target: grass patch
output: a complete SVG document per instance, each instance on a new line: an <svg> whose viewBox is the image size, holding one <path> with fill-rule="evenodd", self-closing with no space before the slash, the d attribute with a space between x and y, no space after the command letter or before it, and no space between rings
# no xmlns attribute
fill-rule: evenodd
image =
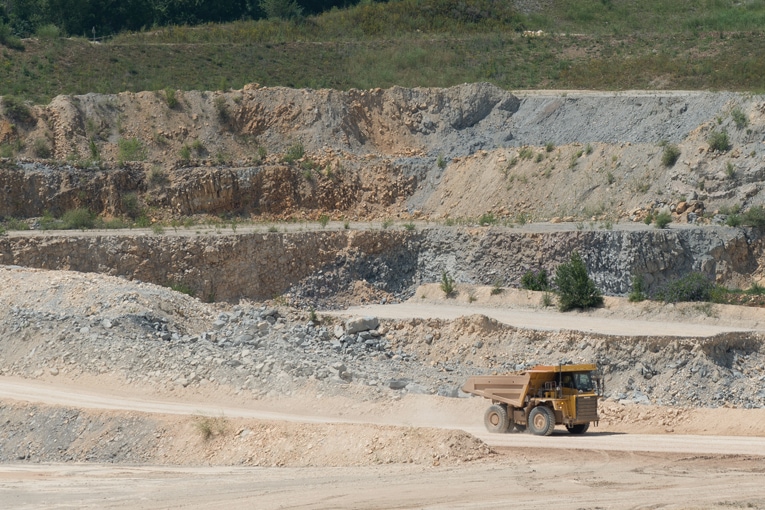
<svg viewBox="0 0 765 510"><path fill-rule="evenodd" d="M127 139L123 138L118 141L118 164L122 165L126 162L131 161L141 161L145 160L147 156L147 152L141 141L136 138L131 138Z"/></svg>
<svg viewBox="0 0 765 510"><path fill-rule="evenodd" d="M708 138L708 142L710 150L721 152L727 152L731 147L729 136L726 130L717 131L713 130Z"/></svg>

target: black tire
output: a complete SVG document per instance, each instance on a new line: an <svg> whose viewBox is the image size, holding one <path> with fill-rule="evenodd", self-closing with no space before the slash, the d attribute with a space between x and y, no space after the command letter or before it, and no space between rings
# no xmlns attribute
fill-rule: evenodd
<svg viewBox="0 0 765 510"><path fill-rule="evenodd" d="M548 436L552 434L555 426L555 419L554 412L549 408L545 406L537 406L530 411L528 422L528 428L533 434L543 436Z"/></svg>
<svg viewBox="0 0 765 510"><path fill-rule="evenodd" d="M492 433L505 433L509 426L509 419L507 409L504 405L492 405L487 410L484 417L484 422L487 430Z"/></svg>
<svg viewBox="0 0 765 510"><path fill-rule="evenodd" d="M574 434L583 434L588 430L590 425L589 423L584 423L586 424L579 424L570 426L566 426L567 429L569 433Z"/></svg>

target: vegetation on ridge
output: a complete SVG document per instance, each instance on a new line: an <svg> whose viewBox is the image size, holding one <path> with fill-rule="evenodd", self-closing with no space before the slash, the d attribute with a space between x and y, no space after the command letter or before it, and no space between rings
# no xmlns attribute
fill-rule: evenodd
<svg viewBox="0 0 765 510"><path fill-rule="evenodd" d="M287 20L248 20L198 26L154 26L146 32L124 32L100 44L61 37L57 26L40 25L36 38L23 40L24 51L13 49L23 32L8 33L10 18L4 20L5 47L0 48L0 95L10 94L43 103L58 94L175 89L217 90L259 81L262 85L342 89L399 86L449 86L465 82L489 81L507 89L544 88L630 89L635 88L765 90L765 61L757 57L765 40L765 0L738 3L731 0L693 1L560 0L540 3L537 9L525 13L511 7L512 3L493 0L394 0L386 3L366 2L351 7Z"/></svg>

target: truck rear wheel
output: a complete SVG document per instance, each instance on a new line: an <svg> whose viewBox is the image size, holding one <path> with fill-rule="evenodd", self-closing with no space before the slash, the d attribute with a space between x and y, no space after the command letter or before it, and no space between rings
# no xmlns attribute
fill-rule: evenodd
<svg viewBox="0 0 765 510"><path fill-rule="evenodd" d="M536 435L548 436L552 434L555 426L555 419L554 412L546 406L541 405L532 409L529 415L528 426L531 432Z"/></svg>
<svg viewBox="0 0 765 510"><path fill-rule="evenodd" d="M572 434L584 434L589 428L590 423L586 423L584 424L580 424L569 426L566 427L568 431Z"/></svg>
<svg viewBox="0 0 765 510"><path fill-rule="evenodd" d="M502 433L506 432L509 426L509 419L507 409L505 406L496 404L489 407L485 413L484 420L485 425L488 431L494 433Z"/></svg>

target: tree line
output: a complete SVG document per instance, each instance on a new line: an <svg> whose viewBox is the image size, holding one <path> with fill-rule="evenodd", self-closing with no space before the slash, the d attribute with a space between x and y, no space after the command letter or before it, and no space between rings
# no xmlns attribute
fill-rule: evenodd
<svg viewBox="0 0 765 510"><path fill-rule="evenodd" d="M212 22L228 22L242 19L289 18L320 13L335 7L344 7L356 4L359 0L0 0L0 25L8 25L15 36L26 37L33 35L42 27L56 26L64 35L93 37L93 28L97 36L109 35L128 30L133 31L168 25L194 25Z"/></svg>

